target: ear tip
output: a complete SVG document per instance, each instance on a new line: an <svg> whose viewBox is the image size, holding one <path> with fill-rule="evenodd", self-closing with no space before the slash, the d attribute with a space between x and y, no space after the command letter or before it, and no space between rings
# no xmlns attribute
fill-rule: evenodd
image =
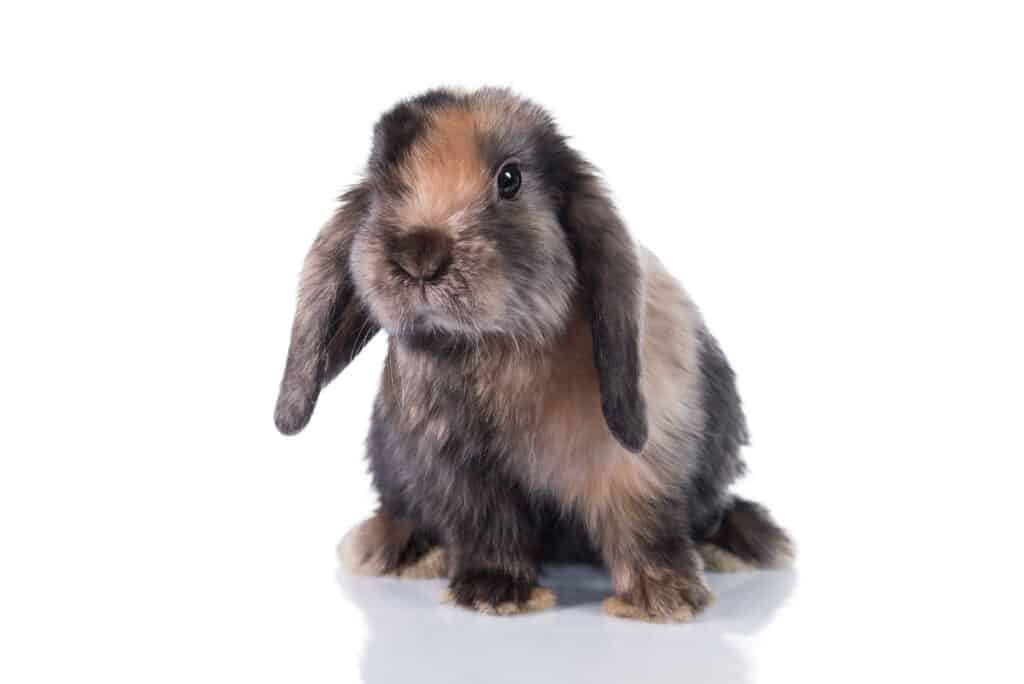
<svg viewBox="0 0 1024 684"><path fill-rule="evenodd" d="M613 436L624 448L633 453L640 453L644 448L648 439L649 432L646 418L642 409L627 417L620 412L614 413L606 412L606 419L609 429Z"/></svg>
<svg viewBox="0 0 1024 684"><path fill-rule="evenodd" d="M279 432L284 435L289 436L296 434L302 430L308 423L312 412L309 410L304 411L299 407L284 401L279 401L275 411L274 422Z"/></svg>
<svg viewBox="0 0 1024 684"><path fill-rule="evenodd" d="M624 448L633 453L640 453L644 448L647 442L648 434L646 423L643 423L630 429L619 428L612 433Z"/></svg>
<svg viewBox="0 0 1024 684"><path fill-rule="evenodd" d="M649 435L646 406L643 396L635 389L627 399L621 396L617 397L610 397L602 390L602 409L609 432L624 448L633 453L640 453L645 446Z"/></svg>

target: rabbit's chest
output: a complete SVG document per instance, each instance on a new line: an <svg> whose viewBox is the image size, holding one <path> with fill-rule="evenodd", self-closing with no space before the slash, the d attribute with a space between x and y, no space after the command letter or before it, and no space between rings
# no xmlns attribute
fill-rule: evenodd
<svg viewBox="0 0 1024 684"><path fill-rule="evenodd" d="M602 516L609 502L641 501L663 494L666 478L659 475L658 466L643 456L626 451L612 436L603 415L598 381L593 362L589 325L581 324L571 328L554 354L531 364L510 365L478 380L484 412L490 417L499 451L503 452L506 465L530 490L543 492L587 517Z"/></svg>
<svg viewBox="0 0 1024 684"><path fill-rule="evenodd" d="M408 474L406 489L422 487L422 483L464 477L510 476L521 484L521 491L547 502L554 501L563 511L571 511L599 539L609 530L628 528L642 519L650 501L665 496L671 480L656 460L624 450L611 435L604 420L588 335L573 339L556 354L536 362L494 365L488 374L438 376L434 369L422 371L407 365L390 376L405 382L386 381L385 404L398 412L397 416L389 409L388 431L398 438L388 443L401 447L388 451L389 471Z"/></svg>
<svg viewBox="0 0 1024 684"><path fill-rule="evenodd" d="M500 467L524 484L528 490L541 492L588 516L599 515L598 509L608 502L646 499L659 493L665 479L657 477L656 468L641 455L628 453L610 434L603 415L588 325L572 325L553 353L533 358L514 357L494 358L475 366L438 368L433 361L412 355L394 359L400 365L390 384L398 405L402 431L418 444L416 454L436 453L446 460L490 458L500 462Z"/></svg>
<svg viewBox="0 0 1024 684"><path fill-rule="evenodd" d="M566 508L575 510L586 519L604 518L609 505L631 505L623 502L637 502L661 495L666 479L659 476L656 466L643 456L628 452L612 436L604 419L597 380L589 354L589 342L578 357L561 359L562 363L554 367L547 383L535 389L534 400L529 409L531 424L528 440L513 455L510 466L531 489L543 491L552 496Z"/></svg>

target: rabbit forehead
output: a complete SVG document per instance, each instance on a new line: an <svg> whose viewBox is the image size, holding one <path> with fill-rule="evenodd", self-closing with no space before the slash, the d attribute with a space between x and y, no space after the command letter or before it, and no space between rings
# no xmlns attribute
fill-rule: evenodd
<svg viewBox="0 0 1024 684"><path fill-rule="evenodd" d="M400 223L410 226L422 225L457 228L460 220L482 210L490 200L495 165L501 161L493 143L511 124L509 113L499 102L478 99L461 102L429 112L423 131L412 144L397 170L398 179L406 190L396 208Z"/></svg>

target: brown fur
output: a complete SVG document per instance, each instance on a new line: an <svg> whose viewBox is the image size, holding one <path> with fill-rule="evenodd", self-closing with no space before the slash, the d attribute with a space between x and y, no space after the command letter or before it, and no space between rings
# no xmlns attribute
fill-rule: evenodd
<svg viewBox="0 0 1024 684"><path fill-rule="evenodd" d="M338 557L344 567L354 574L377 576L391 575L403 578L423 578L442 577L447 574L447 556L441 547L430 548L419 556L409 557L408 552L416 527L408 520L395 518L379 510L373 516L349 531L339 544L337 550Z"/></svg>
<svg viewBox="0 0 1024 684"><path fill-rule="evenodd" d="M601 525L618 523L626 527L643 526L643 502L665 495L665 486L673 480L663 471L686 469L673 444L676 430L699 428L700 411L691 410L688 424L678 424L677 409L666 414L661 409L682 404L696 408L696 350L685 346L686 333L698 324L697 312L656 259L644 249L646 272L645 328L642 334L643 373L641 381L649 400L648 417L652 427L651 438L640 458L628 453L610 434L601 411L589 325L579 317L570 326L565 339L555 346L555 356L545 363L505 372L529 379L516 394L503 387L498 390L504 396L520 396L524 405L514 407L520 413L529 406L535 406L540 420L535 432L537 442L524 466L524 477L536 487L552 490L565 509L578 511L597 534Z"/></svg>

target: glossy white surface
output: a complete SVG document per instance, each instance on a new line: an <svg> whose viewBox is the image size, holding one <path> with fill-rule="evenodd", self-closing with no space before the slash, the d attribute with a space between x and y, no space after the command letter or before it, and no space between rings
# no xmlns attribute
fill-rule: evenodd
<svg viewBox="0 0 1024 684"><path fill-rule="evenodd" d="M644 682L677 682L683 679L707 683L752 681L755 655L746 643L771 625L779 611L784 610L799 582L796 572L747 573L710 578L719 600L697 621L688 625L653 625L609 618L600 612L598 603L612 591L606 573L582 565L554 568L543 581L556 591L560 604L551 611L499 619L437 604L443 581L376 580L339 574L339 583L348 598L360 608L368 624L367 642L361 661L361 674L365 682L452 681L509 683L529 681Z"/></svg>

